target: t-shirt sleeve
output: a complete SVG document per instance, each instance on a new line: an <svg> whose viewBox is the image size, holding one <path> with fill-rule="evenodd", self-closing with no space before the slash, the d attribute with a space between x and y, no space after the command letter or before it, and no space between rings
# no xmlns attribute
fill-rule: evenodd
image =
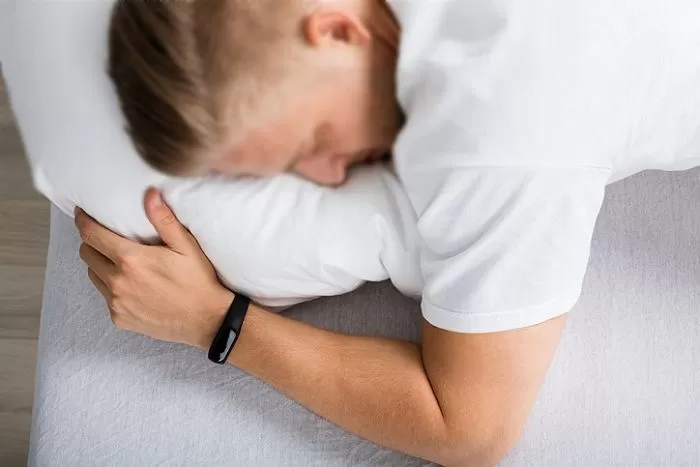
<svg viewBox="0 0 700 467"><path fill-rule="evenodd" d="M413 181L414 202L419 214L419 230L423 240L422 264L425 280L422 308L425 319L436 327L455 332L470 333L496 332L532 326L569 312L579 298L589 258L592 235L604 196L609 170L594 168L523 168L478 167L435 171Z"/></svg>

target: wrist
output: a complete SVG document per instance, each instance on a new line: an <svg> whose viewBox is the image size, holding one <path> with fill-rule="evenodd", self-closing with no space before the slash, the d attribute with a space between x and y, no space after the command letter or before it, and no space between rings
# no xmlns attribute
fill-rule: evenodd
<svg viewBox="0 0 700 467"><path fill-rule="evenodd" d="M223 288L217 293L212 295L201 311L202 315L202 324L199 330L196 334L197 337L192 345L202 351L208 351L218 331L235 296L233 292Z"/></svg>

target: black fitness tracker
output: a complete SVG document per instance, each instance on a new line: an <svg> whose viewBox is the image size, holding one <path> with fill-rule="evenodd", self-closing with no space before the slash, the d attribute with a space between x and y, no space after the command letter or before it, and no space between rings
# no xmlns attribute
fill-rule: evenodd
<svg viewBox="0 0 700 467"><path fill-rule="evenodd" d="M214 339L210 347L208 354L209 361L219 364L225 364L241 332L242 325L250 304L250 298L240 294L235 294L234 298Z"/></svg>

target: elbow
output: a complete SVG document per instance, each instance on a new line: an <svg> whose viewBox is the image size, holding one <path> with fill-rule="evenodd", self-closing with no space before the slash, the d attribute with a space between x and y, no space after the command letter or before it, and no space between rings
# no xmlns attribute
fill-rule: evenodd
<svg viewBox="0 0 700 467"><path fill-rule="evenodd" d="M514 424L503 424L483 423L470 426L457 427L449 431L447 439L440 450L439 463L447 467L489 467L498 465L514 447L521 437L522 427Z"/></svg>

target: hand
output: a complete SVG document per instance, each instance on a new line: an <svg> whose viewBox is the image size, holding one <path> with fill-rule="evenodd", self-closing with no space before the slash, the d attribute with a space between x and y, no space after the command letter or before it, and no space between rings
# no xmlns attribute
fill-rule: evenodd
<svg viewBox="0 0 700 467"><path fill-rule="evenodd" d="M82 211L77 211L75 220L84 243L80 246L80 257L87 265L89 278L106 300L114 324L121 329L146 335L159 340L182 343L204 349L208 348L233 297L232 293L221 285L211 264L192 235L177 219L156 190L149 190L145 197L146 214L163 242L164 246L147 246L125 239L102 226Z"/></svg>

